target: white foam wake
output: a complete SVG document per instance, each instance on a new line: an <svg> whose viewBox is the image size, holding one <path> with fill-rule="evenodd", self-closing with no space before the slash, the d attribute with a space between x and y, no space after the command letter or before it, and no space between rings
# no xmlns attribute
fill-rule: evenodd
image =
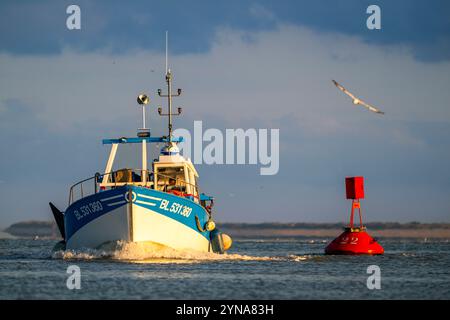
<svg viewBox="0 0 450 320"><path fill-rule="evenodd" d="M144 263L191 263L207 261L233 260L238 261L280 261L284 260L299 261L307 260L307 257L297 256L280 257L258 256L254 256L239 254L219 254L210 252L186 251L176 250L163 245L151 242L131 242L119 241L107 243L95 249L65 250L59 250L52 253L52 258L56 259L75 260L97 260L106 259L122 261L130 261Z"/></svg>

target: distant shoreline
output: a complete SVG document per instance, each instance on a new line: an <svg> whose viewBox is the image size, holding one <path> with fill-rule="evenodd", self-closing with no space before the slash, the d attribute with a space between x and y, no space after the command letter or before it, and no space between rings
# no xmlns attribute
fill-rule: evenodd
<svg viewBox="0 0 450 320"><path fill-rule="evenodd" d="M343 232L343 229L295 229L290 228L280 229L272 229L268 228L264 229L229 228L223 228L222 226L221 230L236 238L253 238L258 237L262 238L285 237L312 237L331 238L336 237ZM450 229L399 229L373 230L369 228L367 230L373 237L380 238L418 238L441 239L450 239Z"/></svg>
<svg viewBox="0 0 450 320"><path fill-rule="evenodd" d="M219 223L220 229L225 232L237 238L272 237L311 237L334 238L343 232L343 227L347 224L343 223L262 223L258 224L236 223ZM446 223L420 223L416 222L406 223L390 223L375 222L366 224L367 230L373 237L382 238L421 238L450 239L450 224Z"/></svg>
<svg viewBox="0 0 450 320"><path fill-rule="evenodd" d="M333 238L340 234L343 230L344 223L222 223L218 222L217 226L224 232L235 238L262 238L285 237L312 237ZM412 222L408 223L378 222L366 223L367 230L372 236L380 238L421 238L450 239L450 223L424 223ZM5 239L6 234L21 238L45 238L56 239L60 238L59 232L55 223L51 221L25 221L23 222L15 223L2 231Z"/></svg>
<svg viewBox="0 0 450 320"><path fill-rule="evenodd" d="M303 229L307 230L312 229L339 229L346 225L346 222L327 223L306 223L302 222L294 223L279 223L275 222L257 223L240 223L218 222L221 227L230 228L260 229L270 228L273 229ZM368 222L364 224L372 230L400 229L405 230L434 229L446 229L450 230L450 223L431 223L409 222L405 223L393 222Z"/></svg>

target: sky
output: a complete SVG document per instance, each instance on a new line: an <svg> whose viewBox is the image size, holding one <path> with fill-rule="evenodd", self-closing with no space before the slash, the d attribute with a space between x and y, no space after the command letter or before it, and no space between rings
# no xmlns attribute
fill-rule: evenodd
<svg viewBox="0 0 450 320"><path fill-rule="evenodd" d="M174 86L183 88L183 94L175 103L183 107L183 116L175 118L174 127L192 130L194 120L202 120L204 128L280 129L280 169L277 175L261 176L257 165L197 165L202 191L215 196L215 220L225 222L334 222L348 220L350 204L345 198L345 176L364 176L366 193L362 205L365 221L391 221L450 222L450 14L450 4L446 1L285 1L0 1L0 201L0 228L21 220L51 220L48 202L52 201L63 211L67 205L69 186L104 169L109 150L100 139L134 135L140 123L140 114L135 101L138 93L147 92L151 99L148 120L154 134L164 134L165 119L158 118L155 107L165 102L155 95L156 88L164 88L164 32L169 29L169 60L174 76ZM387 113L383 117L356 106L332 85L332 78ZM81 30L68 30L66 7L76 3L81 9ZM381 7L381 30L368 30L366 8L372 4Z"/></svg>

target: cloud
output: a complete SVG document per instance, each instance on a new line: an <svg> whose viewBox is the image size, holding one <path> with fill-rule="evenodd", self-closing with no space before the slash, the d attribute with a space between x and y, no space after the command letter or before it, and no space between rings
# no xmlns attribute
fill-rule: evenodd
<svg viewBox="0 0 450 320"><path fill-rule="evenodd" d="M382 30L374 32L366 28L367 8L371 3L367 1L349 0L344 2L284 0L282 4L271 0L244 1L240 0L215 1L201 0L188 2L178 1L160 1L134 0L132 5L125 5L119 0L76 1L82 11L82 32L70 32L65 25L67 16L65 8L73 2L44 0L38 1L24 1L2 0L0 4L0 10L3 14L0 25L0 45L0 52L19 54L38 54L49 55L60 54L64 48L70 47L73 51L88 52L109 50L114 53L126 53L130 48L135 49L163 51L164 46L154 39L164 39L164 30L170 30L172 39L177 39L171 46L175 53L205 53L209 51L211 42L217 29L226 26L245 31L274 30L279 23L306 27L321 32L336 32L352 36L359 36L364 42L380 45L404 44L409 46L415 58L427 62L446 61L450 59L450 42L448 14L450 7L450 3L438 0L423 2L378 0L382 15Z"/></svg>
<svg viewBox="0 0 450 320"><path fill-rule="evenodd" d="M260 19L266 21L274 21L277 19L276 18L275 14L267 9L262 5L258 3L255 3L250 6L249 11L250 15L258 19Z"/></svg>
<svg viewBox="0 0 450 320"><path fill-rule="evenodd" d="M192 120L203 119L205 128L280 128L281 139L280 174L269 180L258 176L258 169L253 167L200 167L206 181L212 177L215 182L206 182L207 189L226 195L233 189L233 202L222 202L218 209L225 213L223 220L240 220L243 211L248 212L247 221L275 220L294 221L313 216L317 220L342 220L331 213L345 175L362 174L369 177L374 198L386 199L386 208L400 199L406 200L397 217L418 217L427 208L415 195L414 185L422 192L433 194L439 187L440 193L450 189L448 165L450 151L441 151L450 138L435 133L447 133L450 125L450 90L450 62L428 64L415 60L410 47L402 45L380 46L365 43L363 39L336 33L325 33L298 26L281 24L274 30L252 32L230 28L218 29L208 52L170 55L170 63L174 73L175 87L183 87L183 97L173 102L183 107L185 116L175 119L177 127L192 128ZM13 55L4 53L0 55L0 132L5 140L15 138L14 121L24 127L39 129L45 145L37 149L34 137L23 141L20 157L13 152L6 163L24 169L30 159L49 158L48 165L40 164L39 175L58 176L61 181L89 167L86 176L102 168L95 168L105 157L96 139L107 136L134 135L140 118L135 100L138 93L150 93L152 101L149 114L153 134L162 133L163 125L157 115L155 106L166 103L154 95L157 88L164 88L164 56L154 51L131 50L126 53L97 52L83 53L66 49L58 56ZM364 99L386 112L384 118L354 105L332 85L331 79L336 79ZM401 189L398 198L383 196L383 187L387 183ZM260 184L274 186L266 189L273 197L261 199L260 193L250 191ZM434 202L439 208L449 208L448 197L435 197ZM1 116L15 106L29 115ZM74 167L68 172L53 172L54 165ZM279 202L285 203L283 212L272 215ZM59 162L53 162L49 154L59 154ZM423 130L435 125L439 127L441 131ZM389 212L379 218L396 219ZM27 177L18 175L14 179L25 182ZM444 210L433 218L447 217ZM34 151L27 155L27 149Z"/></svg>
<svg viewBox="0 0 450 320"><path fill-rule="evenodd" d="M183 103L191 114L216 116L236 125L236 114L240 122L253 121L270 123L275 119L289 115L295 118L303 131L320 133L341 130L355 126L368 128L382 119L355 107L331 85L331 78L340 81L364 99L385 110L390 120L450 121L450 110L447 106L450 96L448 91L450 63L427 64L415 61L407 47L398 46L384 47L365 44L361 39L335 34L322 34L301 27L281 25L277 30L251 33L230 29L221 29L215 38L210 52L202 54L171 55L170 62L174 70L175 84L185 86ZM37 116L46 121L48 125L63 130L73 129L82 122L95 121L101 124L126 118L134 118L134 99L137 93L145 91L154 94L154 89L162 86L164 59L162 55L144 51L131 51L125 55L115 55L107 53L77 53L66 51L57 57L16 56L1 54L0 59L2 70L0 81L3 99L20 99L23 103L40 107Z"/></svg>

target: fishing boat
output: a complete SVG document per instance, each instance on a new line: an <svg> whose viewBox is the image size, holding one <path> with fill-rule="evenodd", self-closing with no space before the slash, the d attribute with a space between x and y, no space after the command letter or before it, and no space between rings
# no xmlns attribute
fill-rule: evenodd
<svg viewBox="0 0 450 320"><path fill-rule="evenodd" d="M172 98L181 95L182 90L178 89L176 93L172 93L172 72L167 67L166 58L166 75L167 93L163 95L160 88L157 92L160 97L167 97L167 113L163 113L162 108L158 108L159 116L168 116L168 135L153 137L146 125L145 108L150 99L145 93L137 96L137 102L142 108L142 117L143 127L138 129L136 137L123 137L103 140L103 144L111 146L110 153L103 173L98 173L77 183L70 187L68 208L63 212L50 202L50 206L63 239L58 246L65 249L96 248L106 243L118 241L135 242L150 242L163 245L174 249L207 252L223 253L231 247L232 241L229 236L219 231L212 217L214 198L200 192L198 182L199 175L190 159L180 154L178 143L183 141L182 137L173 137L172 116L180 115L182 111L179 107L176 113L172 113ZM118 148L126 145L134 145L141 153L141 168L126 168L113 169ZM159 151L159 155L148 167L147 154L147 145L164 145Z"/></svg>

